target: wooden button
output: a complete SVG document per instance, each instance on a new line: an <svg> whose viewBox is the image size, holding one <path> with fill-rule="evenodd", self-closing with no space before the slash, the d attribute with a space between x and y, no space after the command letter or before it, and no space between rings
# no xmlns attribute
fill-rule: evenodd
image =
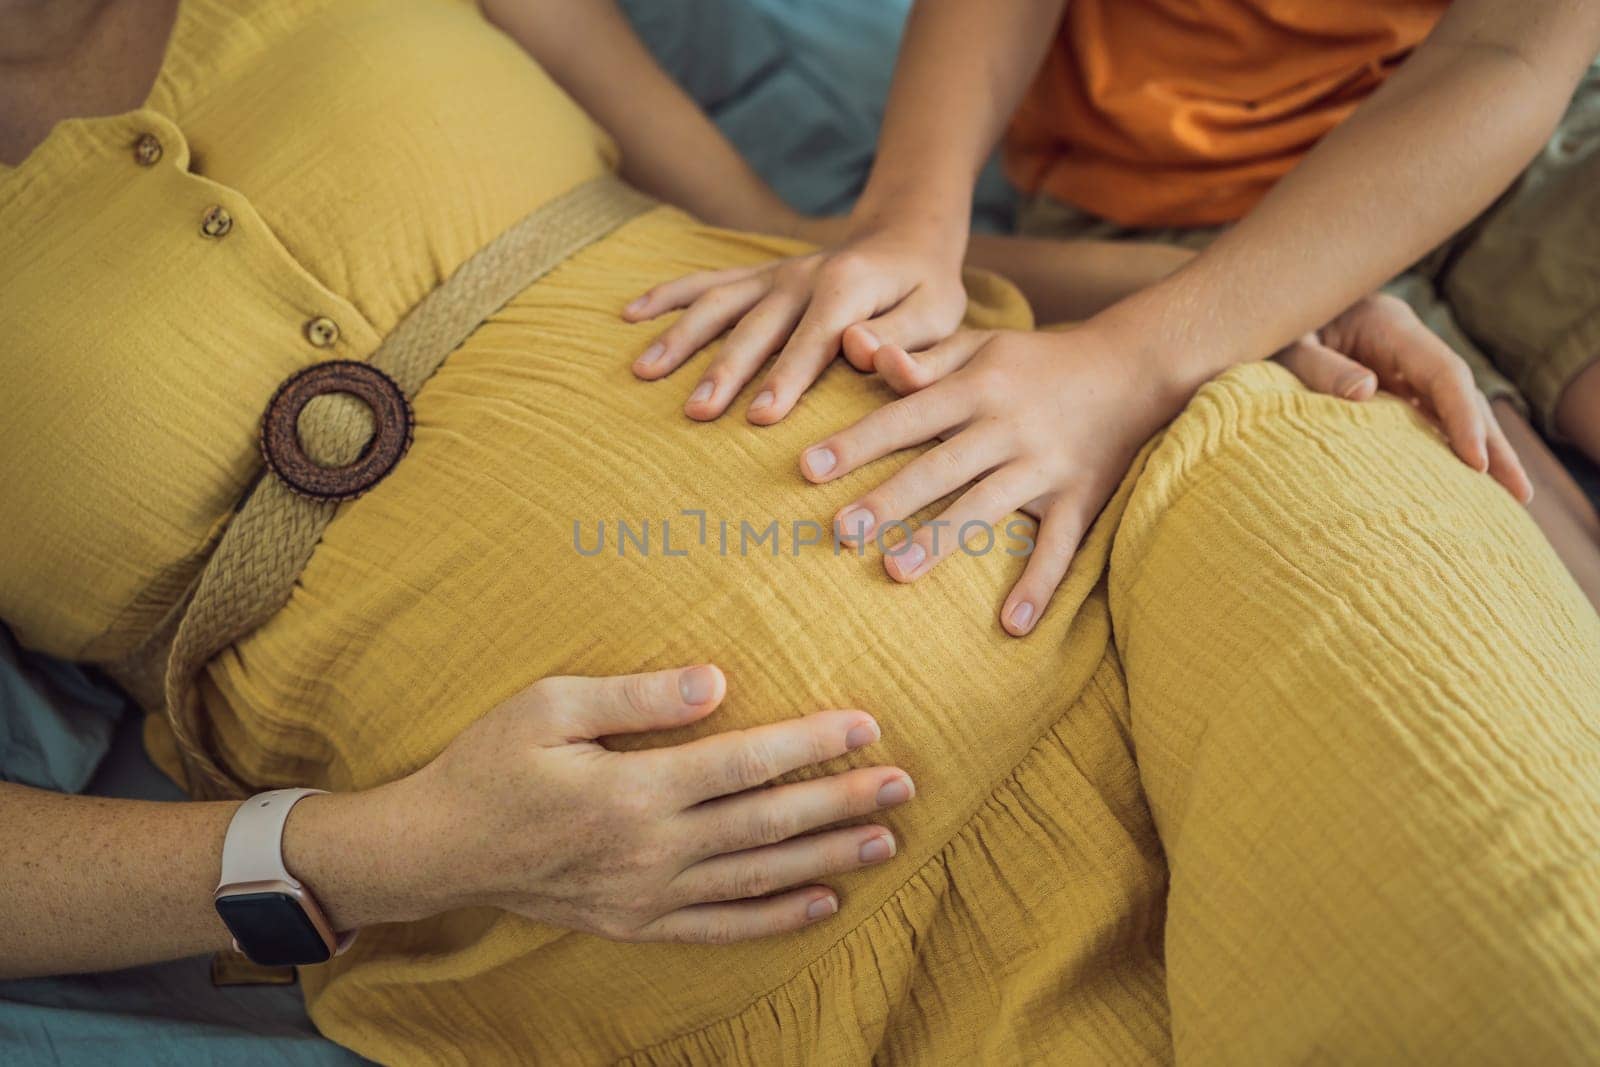
<svg viewBox="0 0 1600 1067"><path fill-rule="evenodd" d="M214 238L222 238L230 232L233 224L233 220L230 213L224 208L220 206L213 206L204 215L201 228L203 235Z"/></svg>
<svg viewBox="0 0 1600 1067"><path fill-rule="evenodd" d="M137 164L146 167L152 166L162 158L163 152L163 147L160 141L154 134L144 133L134 143L134 157Z"/></svg>
<svg viewBox="0 0 1600 1067"><path fill-rule="evenodd" d="M317 500L340 501L356 498L383 479L407 451L412 440L414 420L410 403L396 382L377 368L359 361L337 360L308 366L285 380L268 404L261 423L260 447L268 468L294 492ZM306 452L299 436L299 422L306 405L315 397L334 392L349 394L370 407L375 427L374 435L354 462L338 467L325 467L315 462Z"/></svg>
<svg viewBox="0 0 1600 1067"><path fill-rule="evenodd" d="M339 326L331 319L324 316L318 316L308 321L305 325L305 334L309 342L317 348L330 348L338 341L340 334Z"/></svg>

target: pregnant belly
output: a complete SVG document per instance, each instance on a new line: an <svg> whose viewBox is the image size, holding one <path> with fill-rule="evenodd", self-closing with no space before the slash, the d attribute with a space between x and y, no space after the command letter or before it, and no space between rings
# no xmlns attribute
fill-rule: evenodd
<svg viewBox="0 0 1600 1067"><path fill-rule="evenodd" d="M952 836L1073 701L1105 650L1107 628L1096 598L1081 612L1059 605L1027 641L1008 638L994 619L999 604L1024 563L1003 530L987 553L953 560L914 586L897 585L883 573L878 552L835 551L825 530L829 515L904 460L893 457L828 487L809 486L797 471L801 448L888 399L880 384L838 365L783 424L754 428L737 413L714 424L692 424L680 412L698 364L664 383L637 382L628 367L654 329L622 325L615 312L629 296L676 272L762 260L784 246L705 229L663 210L636 222L526 292L449 359L418 396L416 445L390 477L334 520L288 606L268 625L212 664L211 711L227 761L253 782L359 787L394 778L426 762L466 725L513 692L549 674L614 674L712 660L729 675L729 698L716 715L690 730L628 742L655 745L835 707L864 707L883 724L883 741L850 760L899 763L918 782L919 800L890 818L905 860L858 876L844 894L852 906L871 907ZM512 937L496 942L513 956L528 944Z"/></svg>

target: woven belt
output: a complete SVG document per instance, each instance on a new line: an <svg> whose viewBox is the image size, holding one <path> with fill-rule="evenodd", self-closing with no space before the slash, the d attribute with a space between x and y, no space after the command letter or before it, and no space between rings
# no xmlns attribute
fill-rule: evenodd
<svg viewBox="0 0 1600 1067"><path fill-rule="evenodd" d="M592 180L533 212L478 252L409 312L366 362L335 361L306 368L287 380L274 396L262 421L261 446L268 468L241 503L186 599L129 664L136 675L141 656L147 664L164 652L164 706L181 755L191 793L198 798L241 797L250 791L217 762L209 748L196 681L209 659L270 619L285 603L340 502L355 497L384 477L411 443L410 398L456 348L512 298L575 253L655 204L610 175ZM362 403L309 403L327 392L351 395ZM340 466L319 465L311 456L356 457Z"/></svg>

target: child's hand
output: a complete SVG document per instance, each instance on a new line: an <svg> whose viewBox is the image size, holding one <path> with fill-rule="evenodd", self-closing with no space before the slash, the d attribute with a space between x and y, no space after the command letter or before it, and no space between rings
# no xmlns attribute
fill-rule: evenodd
<svg viewBox="0 0 1600 1067"><path fill-rule="evenodd" d="M723 346L691 392L684 411L698 421L718 418L774 352L778 355L746 413L750 421L764 426L780 421L841 350L841 338L852 325L871 332L867 335L914 351L934 344L957 330L967 306L960 275L965 230L948 234L937 227L901 225L868 227L821 223L817 235L848 228L852 234L835 248L758 267L699 273L657 286L627 306L622 317L637 323L683 307L685 313L650 345L634 364L634 374L651 381L665 376L731 328ZM871 370L876 343L846 347L845 354L858 369Z"/></svg>
<svg viewBox="0 0 1600 1067"><path fill-rule="evenodd" d="M1386 293L1363 299L1315 334L1307 335L1275 357L1311 389L1358 402L1369 398L1381 388L1411 403L1440 427L1457 456L1476 470L1487 472L1522 504L1530 502L1532 485L1463 359L1421 322L1407 303Z"/></svg>
<svg viewBox="0 0 1600 1067"><path fill-rule="evenodd" d="M1022 509L1041 521L1035 548L1000 613L1003 627L1017 637L1031 632L1063 577L1080 540L1121 479L1138 448L1180 409L1190 395L1149 359L1130 358L1130 350L1091 325L1062 334L962 332L916 356L889 344L873 353L876 370L903 397L805 451L801 469L812 482L828 482L884 455L942 436L947 441L912 462L870 493L841 509L834 519L847 540L859 540L976 480L952 507L885 554L885 568L896 580L914 581L959 547L958 533L969 523L999 524L1009 512ZM1490 474L1522 502L1532 496L1529 481L1462 361L1396 298L1377 295L1359 303L1326 327L1280 354L1280 360L1312 389L1355 400L1368 399L1380 385L1408 399L1440 423L1460 457Z"/></svg>
<svg viewBox="0 0 1600 1067"><path fill-rule="evenodd" d="M1023 509L1040 519L1035 548L1000 613L1003 627L1018 637L1032 631L1065 573L1077 545L1125 473L1139 447L1184 406L1190 392L1157 360L1137 356L1128 345L1092 325L1063 333L961 331L913 359L901 347L885 345L874 353L877 369L899 389L918 389L805 451L801 471L813 482L829 482L879 457L945 435L946 441L913 461L869 493L842 508L834 520L847 543L874 538L886 523L901 519L976 480L953 505L906 540L885 550L885 568L897 581L915 581L960 547L967 535L1000 523L1014 510Z"/></svg>

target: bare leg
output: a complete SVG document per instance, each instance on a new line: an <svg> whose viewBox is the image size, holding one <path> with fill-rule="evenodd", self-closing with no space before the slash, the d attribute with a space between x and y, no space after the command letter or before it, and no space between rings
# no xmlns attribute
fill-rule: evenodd
<svg viewBox="0 0 1600 1067"><path fill-rule="evenodd" d="M1595 608L1600 612L1600 516L1577 483L1533 428L1509 402L1494 401L1495 414L1534 485L1535 494L1528 510ZM1592 366L1583 378L1593 378L1596 386L1594 399L1596 416L1590 423L1591 435L1600 446L1600 377ZM1577 381L1566 393L1569 398L1578 386ZM1600 456L1599 447L1589 455Z"/></svg>

